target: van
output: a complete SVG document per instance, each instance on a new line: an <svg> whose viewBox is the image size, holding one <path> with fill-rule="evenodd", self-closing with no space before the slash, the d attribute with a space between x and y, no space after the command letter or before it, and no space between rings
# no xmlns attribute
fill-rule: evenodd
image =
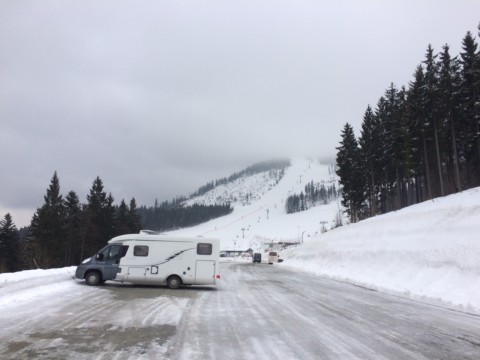
<svg viewBox="0 0 480 360"><path fill-rule="evenodd" d="M278 253L274 251L270 251L269 254L268 259L268 263L270 264L274 264L272 263L278 262L279 257Z"/></svg>
<svg viewBox="0 0 480 360"><path fill-rule="evenodd" d="M253 256L253 263L261 263L261 253L254 253Z"/></svg>
<svg viewBox="0 0 480 360"><path fill-rule="evenodd" d="M79 280L84 280L89 285L98 285L109 280L124 283L155 285L166 285L172 289L176 289L183 285L215 285L220 276L218 272L219 260L219 240L213 238L191 237L175 237L141 231L140 234L121 235L110 240L107 245L91 257L83 261L76 269L75 278Z"/></svg>

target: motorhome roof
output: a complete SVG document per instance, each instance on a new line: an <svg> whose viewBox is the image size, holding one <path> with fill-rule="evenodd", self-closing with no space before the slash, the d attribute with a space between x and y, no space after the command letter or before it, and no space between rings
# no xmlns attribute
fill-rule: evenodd
<svg viewBox="0 0 480 360"><path fill-rule="evenodd" d="M202 241L200 242L211 241L218 241L218 239L198 237L180 237L170 236L163 234L158 235L140 234L124 234L126 235L121 235L111 239L107 243L113 243L129 241L167 241L190 242L197 242Z"/></svg>
<svg viewBox="0 0 480 360"><path fill-rule="evenodd" d="M158 231L154 231L145 229L146 230L141 230L140 229L139 234L156 235L167 235L164 233L162 233Z"/></svg>

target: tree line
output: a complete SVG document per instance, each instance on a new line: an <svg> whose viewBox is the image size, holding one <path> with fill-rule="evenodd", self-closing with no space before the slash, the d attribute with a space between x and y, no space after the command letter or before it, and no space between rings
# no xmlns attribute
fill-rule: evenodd
<svg viewBox="0 0 480 360"><path fill-rule="evenodd" d="M356 138L352 126L347 122L342 131L340 144L337 148L337 170L342 188L343 199L342 203L353 222L375 215L395 210L420 202L480 185L480 56L474 36L468 31L462 42L462 50L458 56L450 56L449 45L445 45L437 55L429 44L424 60L417 67L408 88L398 88L392 83L379 100L374 110L369 104L364 114L360 136Z"/></svg>
<svg viewBox="0 0 480 360"><path fill-rule="evenodd" d="M285 209L288 214L307 210L311 207L323 204L327 204L331 201L337 199L339 194L334 184L325 186L324 182L318 183L314 183L313 180L305 185L305 191L299 194L295 194L288 196L285 205Z"/></svg>
<svg viewBox="0 0 480 360"><path fill-rule="evenodd" d="M187 199L179 197L170 202L166 201L159 206L156 201L154 208L138 207L133 197L128 204L122 199L119 205L115 205L113 195L105 192L102 180L98 176L94 181L87 197L87 202L82 205L75 191L68 192L66 196L61 195L59 178L55 171L44 197L44 204L34 213L30 226L18 230L9 212L0 223L0 272L11 272L35 268L51 268L77 265L87 257L93 254L106 244L109 239L122 234L138 233L141 228L164 231L195 225L232 212L231 205L218 205L206 206L202 205L184 206L180 203Z"/></svg>
<svg viewBox="0 0 480 360"><path fill-rule="evenodd" d="M174 200L170 204L168 201L161 204L160 206L157 204L153 207L148 208L144 206L140 207L138 212L143 226L148 229L159 231L164 231L193 226L230 213L234 210L230 204L214 205L204 205L194 204L190 206L183 205Z"/></svg>
<svg viewBox="0 0 480 360"><path fill-rule="evenodd" d="M0 272L10 272L34 268L50 268L70 266L79 264L83 259L91 255L105 245L109 239L120 234L136 232L140 231L140 225L136 202L133 197L128 206L123 199L119 205L114 205L114 199L112 195L105 192L102 180L98 177L94 180L85 204L81 204L75 191L71 191L65 196L61 195L59 179L55 171L44 197L44 204L37 209L28 228L18 232L9 213L0 224L0 246L2 250L0 257Z"/></svg>
<svg viewBox="0 0 480 360"><path fill-rule="evenodd" d="M225 185L238 179L244 176L249 176L268 171L276 170L280 170L279 175L278 181L283 177L285 168L291 166L290 160L286 159L280 159L276 160L272 160L257 163L246 168L227 177L221 178L214 181L213 180L200 187L198 190L191 194L190 198L203 195L216 187L221 185Z"/></svg>

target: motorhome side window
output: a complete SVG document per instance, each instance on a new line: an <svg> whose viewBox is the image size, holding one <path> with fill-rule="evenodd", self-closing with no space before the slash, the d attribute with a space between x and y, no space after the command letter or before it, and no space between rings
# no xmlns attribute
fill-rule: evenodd
<svg viewBox="0 0 480 360"><path fill-rule="evenodd" d="M148 256L148 252L149 250L148 246L140 245L135 245L134 248L134 256Z"/></svg>
<svg viewBox="0 0 480 360"><path fill-rule="evenodd" d="M197 246L197 254L200 255L211 255L212 253L212 244L206 243L198 243Z"/></svg>

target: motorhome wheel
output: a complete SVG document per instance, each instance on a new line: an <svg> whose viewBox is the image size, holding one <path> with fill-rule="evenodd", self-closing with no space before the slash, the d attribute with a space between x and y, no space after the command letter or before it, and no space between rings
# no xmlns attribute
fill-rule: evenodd
<svg viewBox="0 0 480 360"><path fill-rule="evenodd" d="M172 275L167 280L167 286L171 289L177 289L179 288L181 284L181 280L178 276Z"/></svg>
<svg viewBox="0 0 480 360"><path fill-rule="evenodd" d="M99 272L95 271L90 271L86 274L85 278L86 284L89 285L93 286L98 285L101 281L101 276Z"/></svg>

